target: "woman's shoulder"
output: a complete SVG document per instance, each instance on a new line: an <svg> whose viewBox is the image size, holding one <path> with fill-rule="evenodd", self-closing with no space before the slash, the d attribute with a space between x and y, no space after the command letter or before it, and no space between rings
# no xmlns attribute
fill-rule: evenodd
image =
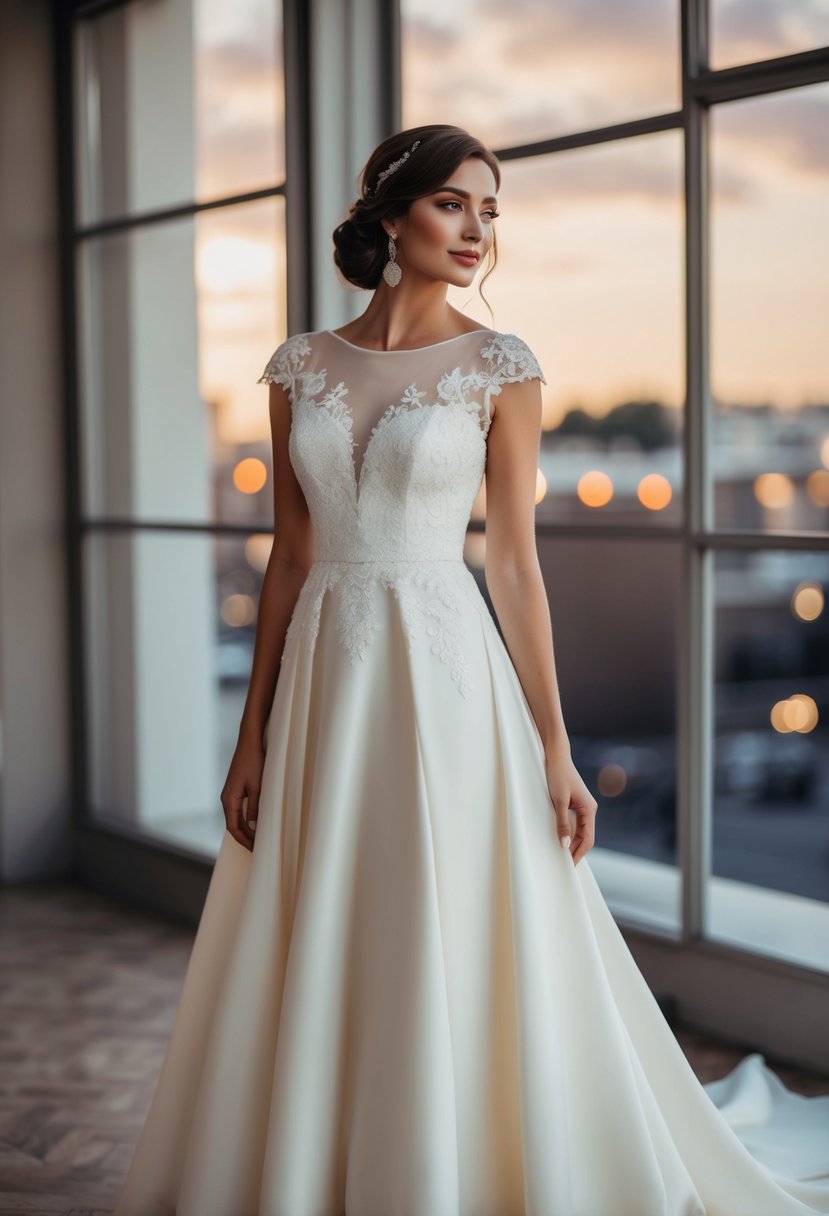
<svg viewBox="0 0 829 1216"><path fill-rule="evenodd" d="M269 358L263 373L256 383L277 383L287 390L292 387L295 376L302 371L308 358L312 353L317 341L326 331L304 331L289 336L278 345Z"/></svg>
<svg viewBox="0 0 829 1216"><path fill-rule="evenodd" d="M536 355L526 341L516 333L492 329L480 332L486 335L481 351L481 356L486 362L488 372L497 385L538 378L543 384L547 383Z"/></svg>

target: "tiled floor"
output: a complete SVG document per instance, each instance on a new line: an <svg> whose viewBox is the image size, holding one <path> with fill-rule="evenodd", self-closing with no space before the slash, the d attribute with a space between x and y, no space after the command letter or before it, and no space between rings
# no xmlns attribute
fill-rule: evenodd
<svg viewBox="0 0 829 1216"><path fill-rule="evenodd" d="M51 884L0 890L0 1074L0 1215L5 1216L100 1216L110 1213L153 1091L192 941L193 932L124 908L79 886ZM702 1081L719 1077L739 1061L746 1052L682 1030L677 1035ZM778 1066L769 1059L787 1085L803 1093L829 1093L829 1080Z"/></svg>

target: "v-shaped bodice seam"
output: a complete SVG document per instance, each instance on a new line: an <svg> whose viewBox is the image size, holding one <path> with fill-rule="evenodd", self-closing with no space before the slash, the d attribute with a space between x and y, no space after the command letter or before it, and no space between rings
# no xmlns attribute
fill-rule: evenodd
<svg viewBox="0 0 829 1216"><path fill-rule="evenodd" d="M397 401L389 403L372 426L358 468L354 458L355 447L353 414L345 398L349 388L340 380L334 387L319 398L308 395L307 400L311 408L323 409L329 414L344 434L350 446L348 456L351 475L350 481L356 510L358 511L362 497L364 475L377 437L385 425L395 417L428 409L462 407L465 413L477 419L477 427L483 436L486 432L486 420L481 427L479 410L475 403L466 402L462 397L433 401L420 401L427 393L416 389L415 385L410 385ZM465 379L476 380L476 373Z"/></svg>

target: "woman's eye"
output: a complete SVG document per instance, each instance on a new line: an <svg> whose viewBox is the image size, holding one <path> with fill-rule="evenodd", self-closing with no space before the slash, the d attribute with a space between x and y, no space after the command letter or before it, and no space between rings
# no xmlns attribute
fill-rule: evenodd
<svg viewBox="0 0 829 1216"><path fill-rule="evenodd" d="M456 207L461 207L461 204L456 200L448 200L438 204L441 208ZM489 215L492 220L501 214L499 211L492 209L487 209L485 214Z"/></svg>

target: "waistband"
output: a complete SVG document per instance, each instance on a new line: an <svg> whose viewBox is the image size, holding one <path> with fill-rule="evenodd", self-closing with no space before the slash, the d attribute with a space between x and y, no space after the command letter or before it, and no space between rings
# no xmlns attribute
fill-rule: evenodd
<svg viewBox="0 0 829 1216"><path fill-rule="evenodd" d="M346 565L350 564L369 565L447 564L465 565L464 558L384 558L353 559L337 558L315 559L312 565Z"/></svg>

